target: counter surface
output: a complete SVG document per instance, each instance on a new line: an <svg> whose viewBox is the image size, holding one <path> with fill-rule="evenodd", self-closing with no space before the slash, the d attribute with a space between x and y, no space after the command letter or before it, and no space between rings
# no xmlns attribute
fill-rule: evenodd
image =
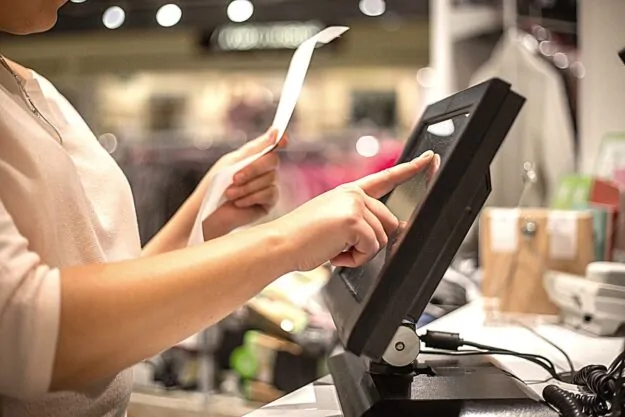
<svg viewBox="0 0 625 417"><path fill-rule="evenodd" d="M498 323L494 325L487 325L483 304L479 301L459 309L421 329L454 332L467 340L528 353L541 354L552 360L560 372L568 370L567 362L560 352L527 329L519 325ZM304 417L338 417L342 416L338 399L331 377L327 376L288 395L283 398L247 415L247 417L272 417L277 416ZM555 324L536 324L533 329L565 350L572 359L577 369L589 364L603 364L607 366L621 351L623 344L623 338L599 338L582 334ZM554 381L544 382L549 377L543 369L522 359L508 356L493 356L493 362L527 382L531 388L539 394L547 383L554 383Z"/></svg>

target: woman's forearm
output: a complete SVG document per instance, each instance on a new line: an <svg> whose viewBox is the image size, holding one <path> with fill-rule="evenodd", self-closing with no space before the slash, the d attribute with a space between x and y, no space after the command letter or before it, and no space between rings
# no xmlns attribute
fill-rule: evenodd
<svg viewBox="0 0 625 417"><path fill-rule="evenodd" d="M223 237L201 245L156 256L113 264L91 265L61 270L61 307L60 330L52 383L52 390L72 389L109 377L145 358L152 356L198 331L218 321L256 294L276 278L290 271L293 267L288 238L279 234L269 224Z"/></svg>
<svg viewBox="0 0 625 417"><path fill-rule="evenodd" d="M142 256L152 256L165 253L186 247L198 212L201 205L201 196L196 191L185 201L172 217L165 225L146 245L143 250Z"/></svg>

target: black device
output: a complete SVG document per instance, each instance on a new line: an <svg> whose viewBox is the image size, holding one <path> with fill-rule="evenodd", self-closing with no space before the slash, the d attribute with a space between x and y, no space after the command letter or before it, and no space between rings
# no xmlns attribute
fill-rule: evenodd
<svg viewBox="0 0 625 417"><path fill-rule="evenodd" d="M401 328L416 336L413 325L422 313L491 191L489 166L522 107L525 99L513 92L509 84L499 79L492 79L429 106L412 133L398 162L408 161L430 149L441 156L440 169L434 174L429 168L381 199L401 222L400 231L387 248L361 268L335 268L323 294L346 352L330 358L329 364L345 417L378 416L459 416L487 412L491 415L515 415L523 409L533 416L553 415L551 409L542 404L510 376L486 362L468 363L466 358L442 359L420 365L388 363L389 351L401 352L407 347L402 340L393 345Z"/></svg>
<svg viewBox="0 0 625 417"><path fill-rule="evenodd" d="M622 62L625 64L625 48L623 48L623 49L619 51L619 56Z"/></svg>

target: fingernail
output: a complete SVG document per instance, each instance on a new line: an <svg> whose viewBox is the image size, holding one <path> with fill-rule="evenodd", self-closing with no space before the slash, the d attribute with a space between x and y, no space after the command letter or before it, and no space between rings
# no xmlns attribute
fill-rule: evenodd
<svg viewBox="0 0 625 417"><path fill-rule="evenodd" d="M428 150L422 154L417 158L415 159L425 159L430 158L434 156L434 152L430 150Z"/></svg>

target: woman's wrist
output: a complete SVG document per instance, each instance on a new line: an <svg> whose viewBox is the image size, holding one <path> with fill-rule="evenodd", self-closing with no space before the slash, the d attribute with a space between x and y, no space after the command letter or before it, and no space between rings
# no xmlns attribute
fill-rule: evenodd
<svg viewBox="0 0 625 417"><path fill-rule="evenodd" d="M251 229L261 233L264 247L268 250L267 257L267 262L275 263L280 277L297 269L297 255L298 251L294 243L293 239L273 222L269 222L255 227Z"/></svg>

